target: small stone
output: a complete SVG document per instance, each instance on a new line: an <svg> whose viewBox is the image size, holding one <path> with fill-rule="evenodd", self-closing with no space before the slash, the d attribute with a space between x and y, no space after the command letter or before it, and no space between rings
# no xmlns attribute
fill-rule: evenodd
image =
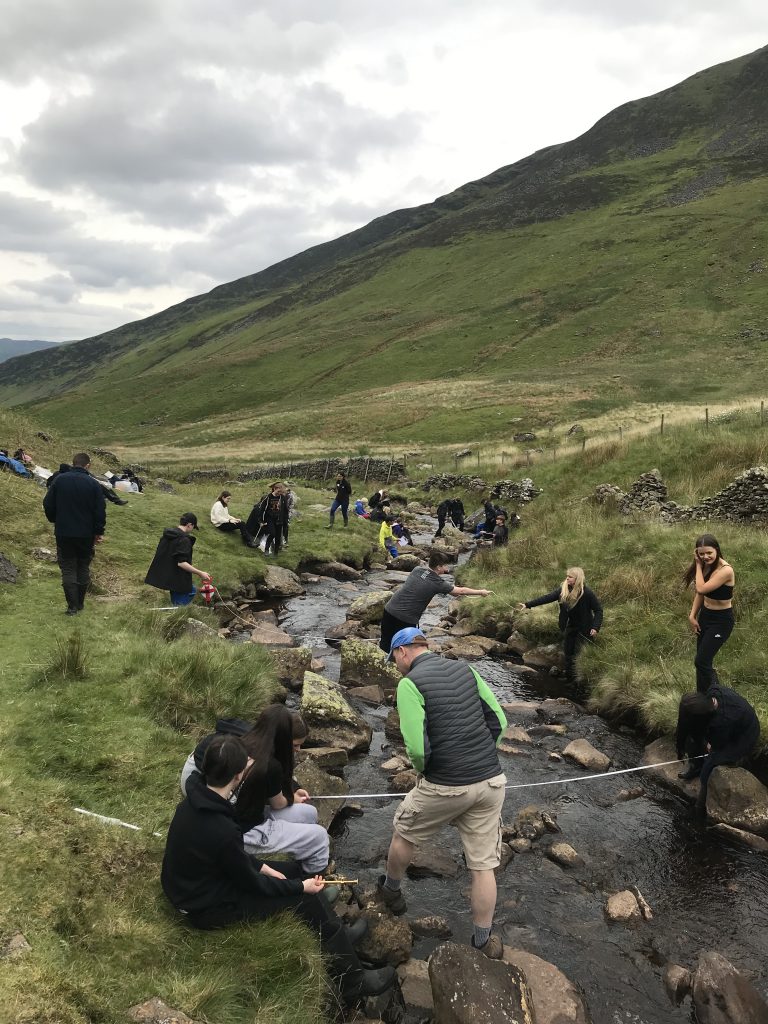
<svg viewBox="0 0 768 1024"><path fill-rule="evenodd" d="M50 549L43 547L37 547L31 550L31 556L37 560L48 562L56 562L56 554Z"/></svg>
<svg viewBox="0 0 768 1024"><path fill-rule="evenodd" d="M419 1011L421 1015L432 1016L434 1005L427 961L411 959L397 968L397 972L403 999L407 1008Z"/></svg>
<svg viewBox="0 0 768 1024"><path fill-rule="evenodd" d="M452 930L446 918L436 915L427 915L415 919L410 922L414 936L419 937L427 937L446 938L451 936Z"/></svg>
<svg viewBox="0 0 768 1024"><path fill-rule="evenodd" d="M528 731L531 736L541 736L554 735L561 736L567 733L567 726L563 724L543 724L539 725L533 725L529 727Z"/></svg>
<svg viewBox="0 0 768 1024"><path fill-rule="evenodd" d="M514 853L519 854L529 852L532 848L532 844L531 840L523 837L518 837L510 840L509 845Z"/></svg>
<svg viewBox="0 0 768 1024"><path fill-rule="evenodd" d="M15 932L9 940L2 955L6 959L18 959L22 957L31 950L31 946L21 932Z"/></svg>
<svg viewBox="0 0 768 1024"><path fill-rule="evenodd" d="M541 817L543 823L547 831L554 834L559 833L562 831L558 824L555 815L543 810Z"/></svg>
<svg viewBox="0 0 768 1024"><path fill-rule="evenodd" d="M623 789L617 794L616 799L617 802L624 802L629 801L643 797L645 794L643 787L636 787L629 789Z"/></svg>
<svg viewBox="0 0 768 1024"><path fill-rule="evenodd" d="M598 772L605 771L610 765L610 758L596 749L586 739L579 739L571 742L563 751L564 756L590 771Z"/></svg>
<svg viewBox="0 0 768 1024"><path fill-rule="evenodd" d="M549 859L563 867L568 868L575 867L583 864L583 859L569 844L562 842L555 843L546 851L546 855Z"/></svg>
<svg viewBox="0 0 768 1024"><path fill-rule="evenodd" d="M188 618L183 628L183 633L188 636L198 639L205 640L219 639L218 629L212 627L194 618Z"/></svg>
<svg viewBox="0 0 768 1024"><path fill-rule="evenodd" d="M398 772L390 778L389 788L391 792L400 793L406 793L413 789L416 784L418 776L415 770L409 769Z"/></svg>
<svg viewBox="0 0 768 1024"><path fill-rule="evenodd" d="M531 752L520 747L517 747L505 741L501 741L497 748L500 752L510 756L531 756Z"/></svg>
<svg viewBox="0 0 768 1024"><path fill-rule="evenodd" d="M635 886L631 886L630 891L634 894L641 912L642 916L645 920L650 920L654 917L650 906L643 896L639 889Z"/></svg>
<svg viewBox="0 0 768 1024"><path fill-rule="evenodd" d="M382 770L389 772L397 772L405 770L410 767L409 763L403 758L397 755L390 758L381 765Z"/></svg>
<svg viewBox="0 0 768 1024"><path fill-rule="evenodd" d="M555 762L563 762L564 760L563 756L557 752L551 752L547 755L549 760Z"/></svg>
<svg viewBox="0 0 768 1024"><path fill-rule="evenodd" d="M509 843L502 842L500 849L500 863L494 870L497 875L503 873L514 856L514 852Z"/></svg>
<svg viewBox="0 0 768 1024"><path fill-rule="evenodd" d="M624 890L609 897L606 906L606 913L610 921L625 922L633 920L640 920L642 916L640 907L634 893L628 890Z"/></svg>
<svg viewBox="0 0 768 1024"><path fill-rule="evenodd" d="M137 1004L128 1010L128 1016L138 1024L196 1024L198 1023L181 1011L172 1009L157 996L141 1004Z"/></svg>
<svg viewBox="0 0 768 1024"><path fill-rule="evenodd" d="M507 728L506 728L502 734L502 739L514 743L530 744L532 741L526 729L518 726L512 726Z"/></svg>
<svg viewBox="0 0 768 1024"><path fill-rule="evenodd" d="M679 1006L691 991L692 985L692 976L690 971L678 965L671 963L666 963L662 976L665 989L670 999L675 1006Z"/></svg>
<svg viewBox="0 0 768 1024"><path fill-rule="evenodd" d="M310 665L310 671L317 673L321 673L325 670L326 666L325 661L321 658L312 658Z"/></svg>

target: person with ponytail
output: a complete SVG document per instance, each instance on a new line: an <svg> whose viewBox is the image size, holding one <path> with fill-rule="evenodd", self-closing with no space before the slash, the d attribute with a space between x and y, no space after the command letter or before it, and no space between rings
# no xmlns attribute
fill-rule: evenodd
<svg viewBox="0 0 768 1024"><path fill-rule="evenodd" d="M735 580L734 568L723 558L718 540L712 534L703 534L696 539L693 560L683 576L685 587L695 586L695 594L688 618L696 637L696 654L694 660L697 692L706 693L710 686L719 684L719 678L713 666L714 657L729 638L734 627L734 618L732 602Z"/></svg>
<svg viewBox="0 0 768 1024"><path fill-rule="evenodd" d="M555 602L559 602L559 626L563 636L566 679L569 685L576 693L577 687L576 658L584 643L593 640L601 628L603 619L603 610L600 601L591 589L586 586L584 570L579 567L568 568L565 579L559 587L540 597L520 603L515 607L520 611Z"/></svg>

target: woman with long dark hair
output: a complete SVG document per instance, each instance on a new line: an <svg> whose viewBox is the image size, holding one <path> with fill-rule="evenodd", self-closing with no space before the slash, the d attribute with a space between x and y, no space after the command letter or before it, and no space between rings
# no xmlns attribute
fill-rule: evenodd
<svg viewBox="0 0 768 1024"><path fill-rule="evenodd" d="M720 682L713 666L714 657L729 638L734 628L734 616L732 606L735 577L733 568L723 557L718 540L711 534L703 534L696 539L693 560L684 574L683 580L686 587L695 586L695 594L688 618L696 637L696 648L695 663L697 692L706 693L710 686Z"/></svg>
<svg viewBox="0 0 768 1024"><path fill-rule="evenodd" d="M205 751L202 777L198 775L184 800L178 806L169 829L161 873L161 886L172 905L179 911L187 925L206 930L226 927L241 922L266 919L286 910L296 915L318 934L323 951L329 955L328 968L345 1002L353 1003L363 996L380 994L393 983L394 969L364 970L352 946L367 931L364 919L347 928L331 910L323 894L324 882L318 875L301 881L293 864L263 862L245 854L242 832L234 819L235 809L230 801L247 774L249 757L240 739L232 735L216 735Z"/></svg>
<svg viewBox="0 0 768 1024"><path fill-rule="evenodd" d="M253 537L248 530L244 521L231 515L228 507L231 496L231 492L224 490L220 494L211 508L210 517L212 525L222 533L235 532L240 532L243 543L247 546L254 547L256 544Z"/></svg>
<svg viewBox="0 0 768 1024"><path fill-rule="evenodd" d="M580 567L572 567L567 570L566 577L558 588L538 598L520 603L515 607L521 611L549 603L559 602L559 627L563 635L566 679L575 694L578 689L576 666L576 658L584 643L593 640L601 628L603 619L603 610L600 602L592 590L586 586L584 570Z"/></svg>

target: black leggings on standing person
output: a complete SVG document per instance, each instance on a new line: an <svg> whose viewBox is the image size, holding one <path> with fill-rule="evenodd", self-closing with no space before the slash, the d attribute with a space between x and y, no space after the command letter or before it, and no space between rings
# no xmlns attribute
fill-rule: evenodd
<svg viewBox="0 0 768 1024"><path fill-rule="evenodd" d="M563 647L565 662L565 672L566 680L573 695L579 697L581 689L577 669L577 656L585 644L590 642L590 638L582 634L577 628L566 628L563 635Z"/></svg>
<svg viewBox="0 0 768 1024"><path fill-rule="evenodd" d="M695 661L697 692L706 692L710 686L719 682L718 676L713 666L714 657L729 638L734 628L734 617L732 608L713 610L702 606L698 615L699 631L696 638L697 647Z"/></svg>
<svg viewBox="0 0 768 1024"><path fill-rule="evenodd" d="M387 612L386 607L383 611L381 622L381 637L379 646L385 653L389 654L392 639L397 632L409 626L419 625L416 623L407 623L399 619Z"/></svg>
<svg viewBox="0 0 768 1024"><path fill-rule="evenodd" d="M264 530L266 537L265 553L269 553L271 548L275 556L279 554L282 545L283 529L283 522L268 516Z"/></svg>
<svg viewBox="0 0 768 1024"><path fill-rule="evenodd" d="M251 545L254 539L247 529L246 525L242 520L238 523L229 522L221 524L216 527L221 533L227 533L239 531L241 535L242 540L245 545Z"/></svg>

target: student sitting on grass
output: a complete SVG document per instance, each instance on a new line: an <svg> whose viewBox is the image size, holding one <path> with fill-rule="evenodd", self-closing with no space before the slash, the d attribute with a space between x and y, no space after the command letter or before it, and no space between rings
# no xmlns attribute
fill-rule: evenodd
<svg viewBox="0 0 768 1024"><path fill-rule="evenodd" d="M243 828L246 851L261 855L287 853L296 858L308 875L325 872L329 859L329 838L326 829L319 825L317 810L309 802L310 794L296 785L293 779L294 755L306 735L306 727L300 716L289 711L281 704L267 706L254 726L235 718L217 722L217 730L239 736L253 761L245 782L237 794L236 818ZM202 769L205 753L216 735L209 735L202 740L184 765L181 781L182 791L187 792L194 775Z"/></svg>
<svg viewBox="0 0 768 1024"><path fill-rule="evenodd" d="M212 525L222 533L239 532L244 545L255 548L256 543L248 530L244 521L231 516L228 507L232 492L225 490L220 494L211 508L210 517Z"/></svg>
<svg viewBox="0 0 768 1024"><path fill-rule="evenodd" d="M364 919L349 928L333 912L323 895L324 881L318 876L302 880L295 876L299 868L289 863L270 864L245 854L241 828L235 820L235 807L229 802L246 775L249 759L241 740L231 735L216 736L205 752L202 777L198 777L186 798L178 805L168 832L160 879L164 893L190 926L206 930L226 927L240 922L264 920L287 910L297 916L319 935L322 951L328 955L328 969L344 1001L350 1005L365 996L380 994L393 984L395 969L363 970L352 944L363 936L368 926Z"/></svg>

